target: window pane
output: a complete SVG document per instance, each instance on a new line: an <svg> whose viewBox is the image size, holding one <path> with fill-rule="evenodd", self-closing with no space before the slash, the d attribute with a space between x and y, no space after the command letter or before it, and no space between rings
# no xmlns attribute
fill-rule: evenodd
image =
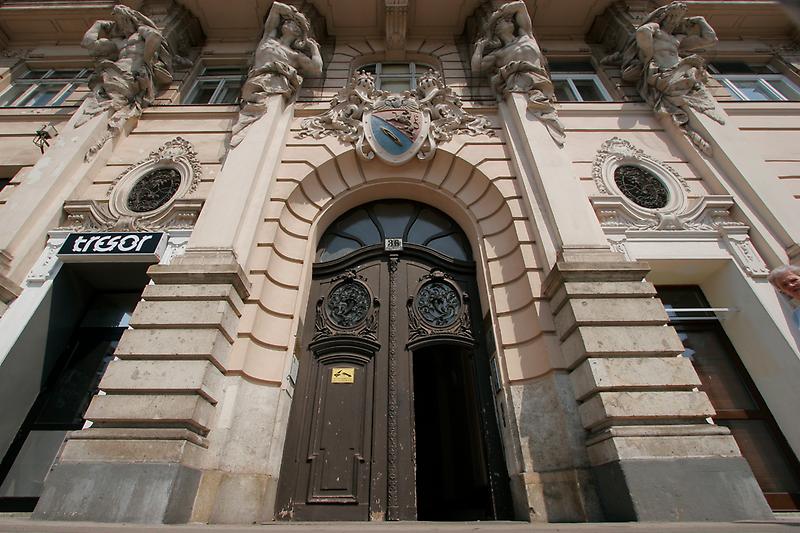
<svg viewBox="0 0 800 533"><path fill-rule="evenodd" d="M591 63L585 60L555 60L549 62L549 67L552 72L563 72L586 73L594 73L595 71Z"/></svg>
<svg viewBox="0 0 800 533"><path fill-rule="evenodd" d="M374 74L376 73L376 65L374 64L370 64L368 65L364 65L358 68L357 71L362 71Z"/></svg>
<svg viewBox="0 0 800 533"><path fill-rule="evenodd" d="M447 232L453 228L450 221L440 214L429 209L423 209L412 226L408 233L408 242L418 244L424 244L433 236L439 233Z"/></svg>
<svg viewBox="0 0 800 533"><path fill-rule="evenodd" d="M717 411L741 409L750 410L758 408L750 394L742 375L727 350L727 345L721 337L719 331L714 329L693 330L678 325L676 328L685 348L683 356L690 359L702 382L702 390L708 394L709 398Z"/></svg>
<svg viewBox="0 0 800 533"><path fill-rule="evenodd" d="M573 82L584 101L604 101L606 100L593 80L586 80L574 79Z"/></svg>
<svg viewBox="0 0 800 533"><path fill-rule="evenodd" d="M375 205L373 211L382 227L385 238L403 238L406 226L413 215L414 209L413 204L402 202L394 202L390 203L381 203Z"/></svg>
<svg viewBox="0 0 800 533"><path fill-rule="evenodd" d="M429 247L455 259L465 260L469 260L465 251L465 247L459 235L451 234L432 240L428 245Z"/></svg>
<svg viewBox="0 0 800 533"><path fill-rule="evenodd" d="M382 69L381 71L382 75L409 75L409 64L382 64Z"/></svg>
<svg viewBox="0 0 800 533"><path fill-rule="evenodd" d="M714 62L713 65L718 72L722 74L753 74L754 72L750 66L742 62Z"/></svg>
<svg viewBox="0 0 800 533"><path fill-rule="evenodd" d="M206 104L211 102L211 98L220 82L218 81L209 81L198 81L189 98L187 103L196 104Z"/></svg>
<svg viewBox="0 0 800 533"><path fill-rule="evenodd" d="M360 240L367 246L381 242L380 234L377 228L365 210L362 209L357 211L340 222L336 228L338 232L353 236Z"/></svg>
<svg viewBox="0 0 800 533"><path fill-rule="evenodd" d="M75 78L80 74L81 70L54 70L48 78L49 79L57 78L58 79L71 79Z"/></svg>
<svg viewBox="0 0 800 533"><path fill-rule="evenodd" d="M800 100L800 93L785 81L783 80L773 80L771 79L766 81L776 90L789 100L796 101Z"/></svg>
<svg viewBox="0 0 800 533"><path fill-rule="evenodd" d="M380 89L386 91L394 93L399 93L408 90L410 90L411 86L409 79L402 80L392 79L382 79Z"/></svg>
<svg viewBox="0 0 800 533"><path fill-rule="evenodd" d="M718 424L729 428L743 455L747 460L755 477L764 492L800 492L800 484L794 474L794 466L790 462L780 446L768 423L762 420L718 420Z"/></svg>
<svg viewBox="0 0 800 533"><path fill-rule="evenodd" d="M46 70L32 70L20 77L23 79L39 79L43 77L48 71Z"/></svg>
<svg viewBox="0 0 800 533"><path fill-rule="evenodd" d="M359 242L335 235L329 235L324 238L320 244L320 247L323 251L319 259L321 261L329 261L346 255L360 248Z"/></svg>
<svg viewBox="0 0 800 533"><path fill-rule="evenodd" d="M203 71L203 76L237 76L243 74L243 69L240 67L206 67Z"/></svg>
<svg viewBox="0 0 800 533"><path fill-rule="evenodd" d="M415 71L418 76L423 74L425 73L430 69L432 69L432 67L428 65L420 64L416 64L415 67Z"/></svg>
<svg viewBox="0 0 800 533"><path fill-rule="evenodd" d="M58 377L58 381L51 387L42 391L39 398L43 400L41 411L35 421L36 424L48 424L71 425L75 429L79 429L83 423L83 416L102 376L107 365L113 357L113 352L117 345L117 341L97 339L87 336L80 339L67 365Z"/></svg>
<svg viewBox="0 0 800 533"><path fill-rule="evenodd" d="M63 85L42 84L38 87L22 101L21 101L19 105L37 107L49 105L58 93L63 89Z"/></svg>
<svg viewBox="0 0 800 533"><path fill-rule="evenodd" d="M13 105L14 101L24 92L29 88L29 85L15 85L11 87L0 96L0 106L8 106Z"/></svg>
<svg viewBox="0 0 800 533"><path fill-rule="evenodd" d="M576 97L573 93L566 80L553 80L554 87L556 99L559 101L577 101Z"/></svg>
<svg viewBox="0 0 800 533"><path fill-rule="evenodd" d="M730 80L744 95L747 100L756 101L776 100L778 99L774 96L756 80L748 81L750 80Z"/></svg>
<svg viewBox="0 0 800 533"><path fill-rule="evenodd" d="M223 88L221 92L214 103L227 104L235 104L239 97L241 90L241 83L238 81L225 81Z"/></svg>
<svg viewBox="0 0 800 533"><path fill-rule="evenodd" d="M39 497L42 492L44 479L50 468L67 433L66 431L31 431L27 437L0 489L0 497Z"/></svg>

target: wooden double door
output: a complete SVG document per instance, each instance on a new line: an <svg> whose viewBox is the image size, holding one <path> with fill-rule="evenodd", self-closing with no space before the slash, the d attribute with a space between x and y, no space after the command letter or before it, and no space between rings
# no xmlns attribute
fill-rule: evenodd
<svg viewBox="0 0 800 533"><path fill-rule="evenodd" d="M300 365L287 432L276 505L276 518L288 520L472 520L511 518L510 490L494 409L487 357L482 343L481 318L472 263L454 260L420 245L406 245L401 251L387 252L382 245L367 246L338 260L315 265L301 346Z"/></svg>

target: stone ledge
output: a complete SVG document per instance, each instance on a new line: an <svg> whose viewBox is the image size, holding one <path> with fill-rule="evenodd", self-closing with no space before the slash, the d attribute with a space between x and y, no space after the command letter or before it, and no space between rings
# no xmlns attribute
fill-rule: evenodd
<svg viewBox="0 0 800 533"><path fill-rule="evenodd" d="M663 357L678 356L684 352L684 347L674 328L665 325L661 326L579 326L562 342L561 349L567 368L572 369L589 357Z"/></svg>
<svg viewBox="0 0 800 533"><path fill-rule="evenodd" d="M184 429L160 428L100 428L91 427L70 432L67 436L67 440L158 440L162 441L175 440L185 440L203 448L207 448L209 443L207 438L203 437L192 431Z"/></svg>
<svg viewBox="0 0 800 533"><path fill-rule="evenodd" d="M153 301L225 301L232 307L239 318L242 314L245 305L233 286L228 284L216 285L175 285L171 284L159 285L154 284L146 286L142 295L142 300Z"/></svg>
<svg viewBox="0 0 800 533"><path fill-rule="evenodd" d="M634 357L636 358L591 358L584 361L569 374L576 397L581 402L594 393L614 390L629 391L652 389L665 390L689 390L702 385L690 361L683 357L651 358Z"/></svg>
<svg viewBox="0 0 800 533"><path fill-rule="evenodd" d="M241 299L245 300L249 297L250 283L242 267L236 263L209 264L195 263L175 263L168 265L153 265L146 271L156 284L184 285L189 284L208 285L227 284L233 286Z"/></svg>
<svg viewBox="0 0 800 533"><path fill-rule="evenodd" d="M644 281L568 281L559 286L551 298L551 305L556 313L567 300L573 298L613 298L617 297L632 298L654 298L657 294L655 288L651 283Z"/></svg>
<svg viewBox="0 0 800 533"><path fill-rule="evenodd" d="M225 371L225 365L232 344L218 329L212 329L170 328L172 329L130 329L125 331L114 354L121 359L138 360L156 359L161 360L207 360L213 363L221 372Z"/></svg>
<svg viewBox="0 0 800 533"><path fill-rule="evenodd" d="M543 292L547 298L552 298L563 283L570 282L642 282L650 269L649 264L643 262L621 261L610 262L598 261L596 262L558 262L546 278L543 284Z"/></svg>
<svg viewBox="0 0 800 533"><path fill-rule="evenodd" d="M572 298L565 302L554 318L555 327L559 334L561 340L565 339L576 327L585 325L612 326L666 325L668 319L666 311L660 300L655 299L631 298Z"/></svg>
<svg viewBox="0 0 800 533"><path fill-rule="evenodd" d="M666 436L651 435L645 436L613 437L587 446L590 464L597 466L619 460L692 457L737 457L741 455L737 444L731 435L688 435Z"/></svg>
<svg viewBox="0 0 800 533"><path fill-rule="evenodd" d="M715 415L715 411L706 394L699 391L622 392L621 392L599 392L580 405L578 409L584 428L591 430L603 425L615 425L622 421L631 422L651 420L656 421L702 419Z"/></svg>
<svg viewBox="0 0 800 533"><path fill-rule="evenodd" d="M136 393L198 394L215 406L222 382L222 375L218 369L208 361L181 361L115 360L109 364L98 387L109 394Z"/></svg>
<svg viewBox="0 0 800 533"><path fill-rule="evenodd" d="M134 329L167 329L171 328L190 329L215 329L221 332L232 345L236 336L238 324L238 317L231 306L225 301L140 301L135 310L130 320L130 326Z"/></svg>
<svg viewBox="0 0 800 533"><path fill-rule="evenodd" d="M128 427L132 426L149 427L174 427L190 429L204 435L209 432L213 415L214 406L198 395L155 395L145 394L139 395L126 394L122 395L98 395L93 397L84 417L100 427Z"/></svg>

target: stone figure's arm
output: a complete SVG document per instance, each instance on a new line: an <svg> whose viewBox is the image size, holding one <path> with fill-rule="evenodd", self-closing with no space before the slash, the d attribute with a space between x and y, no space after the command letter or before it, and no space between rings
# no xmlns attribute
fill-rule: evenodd
<svg viewBox="0 0 800 533"><path fill-rule="evenodd" d="M109 51L109 43L115 50L116 48L109 39L101 37L101 33L109 34L114 25L114 21L102 20L97 20L86 32L81 42L81 46L87 49L95 55L108 55Z"/></svg>
<svg viewBox="0 0 800 533"><path fill-rule="evenodd" d="M264 28L263 38L276 38L278 35L279 28L281 24L281 16L289 17L293 12L291 7L285 4L278 2L274 2L265 23Z"/></svg>
<svg viewBox="0 0 800 533"><path fill-rule="evenodd" d="M505 4L497 10L503 13L514 17L515 22L521 33L531 36L533 35L532 24L526 5L522 0L516 0L516 1Z"/></svg>
<svg viewBox="0 0 800 533"><path fill-rule="evenodd" d="M477 41L471 61L471 66L473 73L478 74L482 73L490 69L494 65L496 60L494 52L484 55L484 50L487 43L487 39L483 38Z"/></svg>
<svg viewBox="0 0 800 533"><path fill-rule="evenodd" d="M656 23L650 23L640 26L636 31L635 37L637 46L639 50L639 56L643 63L649 62L654 57L654 38L655 32L659 30L660 26Z"/></svg>
<svg viewBox="0 0 800 533"><path fill-rule="evenodd" d="M715 31L706 20L704 17L700 16L685 18L684 25L687 36L681 41L680 48L687 51L716 44L718 38Z"/></svg>
<svg viewBox="0 0 800 533"><path fill-rule="evenodd" d="M161 44L163 37L161 33L157 29L147 26L139 26L138 31L143 39L145 44L143 52L142 59L145 63L150 63L155 56Z"/></svg>
<svg viewBox="0 0 800 533"><path fill-rule="evenodd" d="M299 68L305 75L320 76L322 72L323 63L318 45L312 38L307 38L303 41L306 43L306 50L310 52L310 56L302 52L297 54L296 59Z"/></svg>

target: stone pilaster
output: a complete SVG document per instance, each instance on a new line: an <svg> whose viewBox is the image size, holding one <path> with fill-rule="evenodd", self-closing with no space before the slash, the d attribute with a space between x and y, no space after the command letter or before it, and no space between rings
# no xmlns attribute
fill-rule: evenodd
<svg viewBox="0 0 800 533"><path fill-rule="evenodd" d="M58 462L50 474L34 516L38 519L144 522L185 522L190 519L201 478L201 470L218 404L221 400L223 373L249 289L244 273L232 257L199 260L191 255L178 257L173 264L152 266L148 272L154 283L147 286L115 354L118 359L110 363L100 384L103 394L94 397L85 415L92 427L71 434L63 448ZM65 492L76 496L64 500Z"/></svg>
<svg viewBox="0 0 800 533"><path fill-rule="evenodd" d="M587 438L586 447L606 519L668 521L764 519L772 515L750 470L728 429L707 422L715 412L705 393L698 390L700 382L689 360L680 356L684 349L674 328L667 325L668 317L651 283L643 280L650 267L638 262L558 262L545 281L545 292L551 303L562 352Z"/></svg>

